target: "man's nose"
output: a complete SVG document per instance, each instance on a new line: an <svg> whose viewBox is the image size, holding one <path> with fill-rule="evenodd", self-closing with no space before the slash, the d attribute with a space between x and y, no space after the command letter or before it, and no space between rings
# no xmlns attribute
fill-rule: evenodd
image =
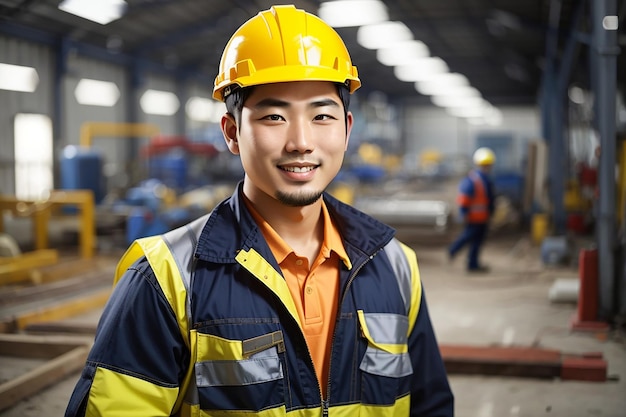
<svg viewBox="0 0 626 417"><path fill-rule="evenodd" d="M288 132L288 140L286 145L286 149L288 152L311 153L314 149L314 145L313 132L309 123L301 120L296 120L291 122L290 121Z"/></svg>

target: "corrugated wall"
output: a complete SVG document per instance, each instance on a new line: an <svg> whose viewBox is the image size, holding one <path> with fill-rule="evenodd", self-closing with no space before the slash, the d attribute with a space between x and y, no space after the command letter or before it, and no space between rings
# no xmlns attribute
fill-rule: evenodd
<svg viewBox="0 0 626 417"><path fill-rule="evenodd" d="M168 91L179 94L180 106L179 113L184 114L186 101L190 97L196 95L209 98L211 94L211 86L197 85L193 83L184 87L182 93L175 81L165 76L142 74L141 81L136 92L131 91L128 71L122 66L84 57L69 50L66 63L67 71L60 85L61 94L60 125L54 127L58 137L54 137L55 186L60 187L59 165L62 151L66 146L80 144L80 129L84 123L93 122L123 123L130 122L157 124L162 134L167 135L189 134L188 129L197 130L206 128L206 123L193 123L177 115L170 116L146 115L139 107L139 98L148 89ZM35 113L47 115L54 123L54 77L56 65L56 54L52 47L8 37L0 36L0 62L33 67L38 71L40 81L35 92L29 93L0 90L0 180L0 194L15 194L15 175L13 119L17 113ZM146 138L93 137L92 147L103 156L105 174L115 186L123 186L129 170L137 167L137 155ZM83 78L114 82L120 90L120 98L113 107L92 106L79 104L75 96L76 85ZM136 120L130 120L132 114L136 114Z"/></svg>
<svg viewBox="0 0 626 417"><path fill-rule="evenodd" d="M52 118L53 98L53 71L55 64L54 53L47 47L11 38L0 36L0 62L10 64L34 67L37 71L39 76L39 83L36 90L31 93L0 90L0 194L15 194L14 153L14 118L17 113L30 113L43 114Z"/></svg>
<svg viewBox="0 0 626 417"><path fill-rule="evenodd" d="M80 131L82 124L90 122L101 122L118 123L127 122L128 96L127 79L125 69L119 66L70 54L67 63L67 73L63 83L63 99L64 105L61 131L63 136L58 139L59 159L62 148L68 145L78 145L80 141ZM78 82L83 78L114 82L120 91L120 96L116 104L112 107L105 107L79 104L74 93ZM127 141L121 138L113 138L95 137L92 141L92 148L102 155L105 166L105 171L111 175L125 170L125 163L129 154L129 145Z"/></svg>

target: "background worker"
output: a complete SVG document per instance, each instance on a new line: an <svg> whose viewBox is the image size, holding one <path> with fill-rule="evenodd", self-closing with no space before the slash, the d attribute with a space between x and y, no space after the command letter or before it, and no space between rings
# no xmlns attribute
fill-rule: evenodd
<svg viewBox="0 0 626 417"><path fill-rule="evenodd" d="M240 157L246 175L233 194L210 213L180 229L136 241L119 262L117 283L101 318L93 346L65 416L167 416L171 415L296 416L356 415L361 416L453 416L453 398L428 313L414 251L397 241L391 228L329 196L324 190L341 169L354 119L348 108L350 96L361 84L341 37L321 19L292 6L275 6L248 20L235 32L224 51L214 89L214 98L225 101L227 111L220 124L229 151Z"/></svg>
<svg viewBox="0 0 626 417"><path fill-rule="evenodd" d="M465 245L469 245L467 260L467 272L488 272L489 268L479 262L479 255L487 234L490 220L494 211L494 189L490 174L496 159L493 151L485 146L476 150L473 155L473 162L475 167L460 181L457 198L457 203L459 207L459 213L464 226L463 230L457 238L448 248L449 259L453 259Z"/></svg>

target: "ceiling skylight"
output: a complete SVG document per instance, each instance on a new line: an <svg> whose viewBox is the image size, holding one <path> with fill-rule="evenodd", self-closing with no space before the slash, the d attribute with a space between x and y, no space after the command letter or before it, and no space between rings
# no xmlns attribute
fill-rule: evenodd
<svg viewBox="0 0 626 417"><path fill-rule="evenodd" d="M147 114L170 116L176 113L179 109L180 103L176 95L171 92L147 89L140 99L140 105L143 111Z"/></svg>
<svg viewBox="0 0 626 417"><path fill-rule="evenodd" d="M116 104L120 96L120 92L116 84L112 82L89 79L81 79L77 85L74 94L79 103L85 105L90 105L107 107L111 107Z"/></svg>
<svg viewBox="0 0 626 417"><path fill-rule="evenodd" d="M35 68L15 65L0 63L0 89L24 92L33 92L36 90L39 80L38 74Z"/></svg>
<svg viewBox="0 0 626 417"><path fill-rule="evenodd" d="M201 97L191 97L186 104L186 111L187 115L191 120L204 122L219 123L223 114L227 111L223 103L212 99Z"/></svg>

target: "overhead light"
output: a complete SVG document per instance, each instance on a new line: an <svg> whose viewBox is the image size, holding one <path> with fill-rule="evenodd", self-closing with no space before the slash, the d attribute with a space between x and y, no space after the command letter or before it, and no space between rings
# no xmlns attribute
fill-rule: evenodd
<svg viewBox="0 0 626 417"><path fill-rule="evenodd" d="M441 73L443 74L438 74L425 80L417 81L416 86L417 91L424 95L429 95L446 94L446 92L462 87L469 86L469 82L464 75L457 73Z"/></svg>
<svg viewBox="0 0 626 417"><path fill-rule="evenodd" d="M105 25L123 16L126 11L127 5L124 0L63 0L58 7L59 9L74 15Z"/></svg>
<svg viewBox="0 0 626 417"><path fill-rule="evenodd" d="M12 91L29 92L33 92L35 91L39 81L39 77L35 68L30 67L7 64L0 63L0 89Z"/></svg>
<svg viewBox="0 0 626 417"><path fill-rule="evenodd" d="M445 96L457 98L482 98L481 94L475 87L467 86L460 86L453 89L441 90L436 96Z"/></svg>
<svg viewBox="0 0 626 417"><path fill-rule="evenodd" d="M454 116L464 118L471 118L484 117L485 109L479 106L480 107L452 107L446 108L447 112Z"/></svg>
<svg viewBox="0 0 626 417"><path fill-rule="evenodd" d="M482 118L488 123L491 121L496 120L499 115L501 118L501 112L485 100L481 100L481 102L477 105L468 106L460 107L447 107L446 110L449 113L457 117L468 118Z"/></svg>
<svg viewBox="0 0 626 417"><path fill-rule="evenodd" d="M341 0L324 2L320 6L318 13L319 17L331 26L336 27L352 27L365 25L388 20L387 8L383 2L378 0Z"/></svg>
<svg viewBox="0 0 626 417"><path fill-rule="evenodd" d="M411 31L404 23L396 21L384 21L384 22L365 25L360 27L357 32L357 42L362 46L369 49L377 49L389 46L399 42L408 41L413 39L413 35Z"/></svg>
<svg viewBox="0 0 626 417"><path fill-rule="evenodd" d="M503 119L502 114L500 110L494 107L488 107L481 116L475 117L469 117L465 118L469 124L476 125L483 125L498 126L502 125Z"/></svg>
<svg viewBox="0 0 626 417"><path fill-rule="evenodd" d="M223 114L227 111L223 103L212 99L201 97L192 97L187 101L186 110L187 115L191 120L204 122L219 123Z"/></svg>
<svg viewBox="0 0 626 417"><path fill-rule="evenodd" d="M460 107L477 106L482 104L484 100L482 97L472 96L456 96L452 94L446 94L444 95L432 95L431 100L436 106L443 107Z"/></svg>
<svg viewBox="0 0 626 417"><path fill-rule="evenodd" d="M396 43L381 48L376 51L377 60L383 64L389 66L401 65L416 59L428 57L430 53L428 47L423 42L416 40L409 40Z"/></svg>
<svg viewBox="0 0 626 417"><path fill-rule="evenodd" d="M429 57L425 58L416 59L407 64L400 65L394 67L394 73L397 78L402 81L411 82L419 81L427 79L436 75L448 72L448 66L443 60L437 57Z"/></svg>
<svg viewBox="0 0 626 417"><path fill-rule="evenodd" d="M617 30L619 26L619 16L613 15L606 15L602 20L602 25L605 30Z"/></svg>
<svg viewBox="0 0 626 417"><path fill-rule="evenodd" d="M114 106L117 102L120 96L120 92L116 84L112 82L89 79L81 79L78 83L74 92L74 94L78 102L83 105L90 105L108 107Z"/></svg>
<svg viewBox="0 0 626 417"><path fill-rule="evenodd" d="M140 99L140 105L143 111L147 114L170 116L176 113L179 109L180 103L176 95L170 92L148 89L144 93Z"/></svg>

